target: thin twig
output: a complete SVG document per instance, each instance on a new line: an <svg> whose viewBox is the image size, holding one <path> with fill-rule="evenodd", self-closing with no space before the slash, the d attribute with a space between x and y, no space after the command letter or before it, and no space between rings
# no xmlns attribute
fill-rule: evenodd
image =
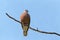
<svg viewBox="0 0 60 40"><path fill-rule="evenodd" d="M15 21L19 23L22 23L9 15L8 14L7 12L6 14L7 16Z"/></svg>
<svg viewBox="0 0 60 40"><path fill-rule="evenodd" d="M36 29L35 29L31 27L29 27L31 30L36 31L41 33L50 34L54 34L58 36L60 36L60 34L59 34L55 32L47 32ZM21 24L21 22L12 17L6 13L7 16L17 22Z"/></svg>
<svg viewBox="0 0 60 40"><path fill-rule="evenodd" d="M60 34L59 34L55 32L47 32L36 29L35 29L31 27L30 28L30 29L41 33L50 34L54 34L60 36Z"/></svg>

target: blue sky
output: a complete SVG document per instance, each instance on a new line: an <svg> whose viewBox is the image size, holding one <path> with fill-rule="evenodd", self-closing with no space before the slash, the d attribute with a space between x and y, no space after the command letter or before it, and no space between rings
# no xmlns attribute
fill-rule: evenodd
<svg viewBox="0 0 60 40"><path fill-rule="evenodd" d="M18 20L20 20L20 16L25 9L28 9L29 11L29 13L31 17L31 21L30 26L34 28L38 28L40 30L44 31L55 32L60 33L60 0L0 0L0 40L60 40L60 37L55 35L51 35L39 33L31 30L29 29L27 37L24 37L23 34L22 29L20 24L12 20L5 15L6 12L10 15Z"/></svg>

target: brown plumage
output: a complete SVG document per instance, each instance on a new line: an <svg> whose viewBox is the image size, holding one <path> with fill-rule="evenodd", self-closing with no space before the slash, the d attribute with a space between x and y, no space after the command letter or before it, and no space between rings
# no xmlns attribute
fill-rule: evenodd
<svg viewBox="0 0 60 40"><path fill-rule="evenodd" d="M23 10L25 11L21 14L20 19L23 31L24 36L27 36L27 34L30 24L30 15L28 14L28 10Z"/></svg>

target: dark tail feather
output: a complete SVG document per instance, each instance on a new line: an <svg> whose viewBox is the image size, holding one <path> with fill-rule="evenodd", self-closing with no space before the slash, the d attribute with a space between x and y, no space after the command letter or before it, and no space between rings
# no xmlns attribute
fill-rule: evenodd
<svg viewBox="0 0 60 40"><path fill-rule="evenodd" d="M27 36L27 31L23 31L24 36Z"/></svg>
<svg viewBox="0 0 60 40"><path fill-rule="evenodd" d="M23 35L26 36L27 36L28 31L29 27L27 26L23 26Z"/></svg>

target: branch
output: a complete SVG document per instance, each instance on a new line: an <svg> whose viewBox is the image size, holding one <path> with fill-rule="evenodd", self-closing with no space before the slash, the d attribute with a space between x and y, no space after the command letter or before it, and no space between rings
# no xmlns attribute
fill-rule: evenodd
<svg viewBox="0 0 60 40"><path fill-rule="evenodd" d="M47 32L36 29L30 27L31 30L36 31L40 33L50 34L54 34L58 36L60 36L60 34L59 34L55 32Z"/></svg>
<svg viewBox="0 0 60 40"><path fill-rule="evenodd" d="M19 23L21 23L21 22L12 17L6 13L7 16L13 20Z"/></svg>
<svg viewBox="0 0 60 40"><path fill-rule="evenodd" d="M35 29L31 27L29 27L31 30L36 31L40 33L50 34L54 34L58 36L60 36L60 34L59 34L55 32L47 32L36 29ZM6 13L7 16L13 20L21 24L21 22L12 17Z"/></svg>

